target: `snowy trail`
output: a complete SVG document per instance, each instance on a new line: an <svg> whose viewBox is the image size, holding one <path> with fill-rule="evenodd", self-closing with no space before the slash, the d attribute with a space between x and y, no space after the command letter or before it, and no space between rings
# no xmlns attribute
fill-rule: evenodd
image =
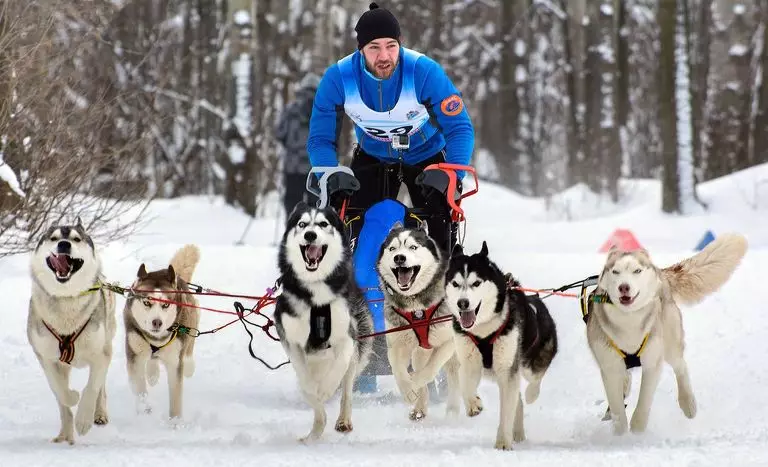
<svg viewBox="0 0 768 467"><path fill-rule="evenodd" d="M159 463L165 466L196 465L505 465L649 465L768 465L768 406L762 401L768 377L764 356L768 354L768 319L761 291L768 258L768 232L764 212L745 209L736 182L719 181L701 187L700 192L711 201L712 213L676 219L656 212L658 185L644 181L636 183L631 205L605 208L611 212L588 212L594 202L573 195L569 201L582 220L570 223L549 219L538 200L524 199L489 184L465 203L469 219L466 247L471 251L487 239L493 259L531 288L555 287L598 272L604 257L595 251L615 227L631 228L658 264L666 265L688 255L705 230L743 232L750 241L750 251L730 282L719 292L699 305L683 309L690 374L699 405L698 418L687 420L677 406L673 372L665 367L655 399L647 434L613 437L608 424L599 420L605 408L599 372L586 345L584 326L575 299L556 297L546 299L558 327L560 350L543 383L540 400L524 408L528 440L509 453L493 450L499 415L496 384L485 380L479 389L486 409L479 417L446 419L443 403L431 406L428 418L418 425L408 420L406 406L399 401L381 404L360 396L354 401L353 432L345 437L333 431L333 421L338 413L338 397L328 404L329 425L321 442L307 447L295 442L310 429L311 413L299 394L290 365L271 372L247 355L248 339L239 322L212 336L201 336L196 347L197 373L185 383L185 420L173 427L164 420L168 405L164 374L150 393L153 414L137 416L125 369L124 333L121 322L123 299L118 299L118 333L107 385L110 423L76 439L75 447L49 443L59 429L58 410L25 335L29 286L26 255L0 260L0 295L4 300L0 351L0 466L40 466ZM152 267L163 267L177 247L188 242L199 243L203 257L193 281L228 293L261 294L276 278L273 220L255 221L244 246L234 246L247 219L220 203L197 197L158 202L151 210L157 217L142 234L125 243L114 242L102 250L108 280L129 285L141 261ZM254 350L273 364L285 360L280 345L257 333ZM211 329L231 317L203 312L200 329ZM201 305L231 310L232 299L201 297ZM87 372L74 370L72 388L82 389ZM628 411L633 410L639 386L639 373L635 373ZM519 214L499 223L499 212ZM395 390L390 377L380 384L387 390Z"/></svg>

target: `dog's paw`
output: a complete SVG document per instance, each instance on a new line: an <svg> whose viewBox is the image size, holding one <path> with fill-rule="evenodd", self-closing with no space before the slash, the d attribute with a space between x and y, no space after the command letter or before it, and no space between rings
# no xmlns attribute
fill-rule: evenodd
<svg viewBox="0 0 768 467"><path fill-rule="evenodd" d="M183 375L188 378L192 376L193 376L196 367L195 366L195 362L193 358L189 357L188 358L184 358L183 367Z"/></svg>
<svg viewBox="0 0 768 467"><path fill-rule="evenodd" d="M80 394L76 390L68 389L63 400L61 404L67 407L72 407L76 406L79 401Z"/></svg>
<svg viewBox="0 0 768 467"><path fill-rule="evenodd" d="M426 416L426 413L422 410L418 409L414 409L410 411L409 415L409 419L412 421L419 421L423 420Z"/></svg>
<svg viewBox="0 0 768 467"><path fill-rule="evenodd" d="M155 359L151 359L147 362L146 371L147 381L150 386L155 386L159 380L160 370L158 361Z"/></svg>
<svg viewBox="0 0 768 467"><path fill-rule="evenodd" d="M51 440L51 442L56 443L61 443L65 442L69 444L70 445L74 445L74 435L71 433L67 434L61 433Z"/></svg>
<svg viewBox="0 0 768 467"><path fill-rule="evenodd" d="M678 400L679 406L687 418L692 419L696 416L697 412L697 403L695 398L693 395L687 396L679 395Z"/></svg>
<svg viewBox="0 0 768 467"><path fill-rule="evenodd" d="M86 407L80 406L77 413L75 417L75 428L78 435L83 436L89 432L92 427L94 423L95 416L93 411L86 410Z"/></svg>
<svg viewBox="0 0 768 467"><path fill-rule="evenodd" d="M510 441L505 440L500 438L497 438L494 448L498 450L503 450L507 451L509 450L513 450L513 443Z"/></svg>
<svg viewBox="0 0 768 467"><path fill-rule="evenodd" d="M348 433L354 430L353 429L353 428L351 420L344 420L340 419L338 419L335 425L335 429L337 432L344 433Z"/></svg>
<svg viewBox="0 0 768 467"><path fill-rule="evenodd" d="M474 398L469 401L466 405L467 412L467 416L472 417L479 415L483 411L483 407L482 402L479 396L474 396Z"/></svg>
<svg viewBox="0 0 768 467"><path fill-rule="evenodd" d="M109 418L107 412L104 410L97 410L95 414L94 420L94 424L102 426L108 424L109 422Z"/></svg>
<svg viewBox="0 0 768 467"><path fill-rule="evenodd" d="M622 418L624 419L613 420L613 426L612 431L615 436L621 436L626 434L628 430L628 426L627 423L626 418Z"/></svg>
<svg viewBox="0 0 768 467"><path fill-rule="evenodd" d="M513 441L516 442L522 442L526 440L525 430L514 430L513 433Z"/></svg>

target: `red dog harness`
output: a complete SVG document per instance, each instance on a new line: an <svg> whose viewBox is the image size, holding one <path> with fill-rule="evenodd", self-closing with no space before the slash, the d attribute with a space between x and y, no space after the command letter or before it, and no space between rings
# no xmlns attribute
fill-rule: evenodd
<svg viewBox="0 0 768 467"><path fill-rule="evenodd" d="M392 308L395 312L407 321L409 326L411 326L418 340L419 347L426 349L433 349L429 342L429 335L430 323L437 310L442 302L442 300L424 310L419 310L407 312L396 308Z"/></svg>

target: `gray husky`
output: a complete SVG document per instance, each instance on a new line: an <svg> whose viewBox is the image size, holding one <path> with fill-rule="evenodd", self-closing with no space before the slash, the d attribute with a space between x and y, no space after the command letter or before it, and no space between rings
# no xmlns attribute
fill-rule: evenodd
<svg viewBox="0 0 768 467"><path fill-rule="evenodd" d="M500 416L495 447L504 450L512 449L514 441L524 441L523 406L520 391L521 377L530 382L525 392L526 402L533 403L538 398L541 381L557 352L557 338L555 324L543 302L538 297L530 296L515 288L519 283L507 276L489 259L487 244L483 242L480 253L466 256L460 246L454 250L446 276L446 304L453 314L456 348L460 364L460 380L468 415L475 416L482 411L481 401L475 393L483 375L495 380L500 390Z"/></svg>
<svg viewBox="0 0 768 467"><path fill-rule="evenodd" d="M388 358L396 381L402 395L409 403L414 404L410 411L410 420L421 420L426 416L429 396L427 384L434 380L441 368L445 367L448 386L447 410L449 414L458 412L460 403L458 380L458 361L456 357L451 321L430 324L433 320L452 315L444 304L445 294L445 273L449 262L442 251L422 227L408 230L398 223L392 229L382 245L377 262L377 271L384 295L384 314L386 330L409 325L417 327L386 334ZM413 367L414 373L408 374L409 365Z"/></svg>
<svg viewBox="0 0 768 467"><path fill-rule="evenodd" d="M78 219L77 224L50 227L40 239L31 257L32 286L27 329L28 339L42 368L59 407L61 425L60 432L52 441L74 444L74 432L84 436L95 423L101 425L108 423L107 402L105 382L112 355L112 342L116 331L115 302L113 293L100 287L101 275L101 264L92 240ZM71 367L89 369L88 380L81 394L70 388L69 379ZM77 405L77 412L73 420L72 408Z"/></svg>
<svg viewBox="0 0 768 467"><path fill-rule="evenodd" d="M317 209L301 201L289 217L279 250L278 259L282 282L282 292L277 299L274 317L281 343L295 370L302 393L315 412L311 432L299 441L305 442L317 440L323 434L327 421L324 403L341 387L341 400L340 411L335 427L336 431L344 433L352 431L351 400L354 381L367 364L372 350L372 339L358 339L358 336L372 333L373 321L363 294L354 279L350 250L345 239L343 222L332 208Z"/></svg>

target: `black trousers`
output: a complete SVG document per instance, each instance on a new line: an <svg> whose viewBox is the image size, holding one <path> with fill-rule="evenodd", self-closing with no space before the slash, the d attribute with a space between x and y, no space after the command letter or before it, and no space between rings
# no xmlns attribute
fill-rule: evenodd
<svg viewBox="0 0 768 467"><path fill-rule="evenodd" d="M283 179L284 192L283 197L283 204L286 214L287 218L300 201L310 202L310 197L314 199L314 196L306 190L306 184L307 174L297 173L287 173L283 172Z"/></svg>
<svg viewBox="0 0 768 467"><path fill-rule="evenodd" d="M361 186L360 190L353 194L348 203L348 208L355 212L363 212L381 200L389 198L396 199L402 182L406 186L413 207L422 209L427 213L426 218L429 234L447 256L456 244L457 234L456 226L451 222L450 209L444 195L436 191L431 191L425 198L421 186L416 184L416 178L429 165L445 161L443 151L415 165L408 165L397 163L385 163L366 153L357 147L350 166ZM363 226L363 218L349 223L349 234L353 249L357 243L357 239ZM417 221L408 217L405 226L415 226ZM334 204L340 204L339 200Z"/></svg>

